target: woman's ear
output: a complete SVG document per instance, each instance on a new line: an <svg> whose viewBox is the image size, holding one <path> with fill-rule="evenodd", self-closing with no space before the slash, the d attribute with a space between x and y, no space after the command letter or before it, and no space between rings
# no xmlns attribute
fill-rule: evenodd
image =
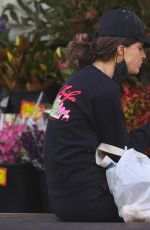
<svg viewBox="0 0 150 230"><path fill-rule="evenodd" d="M124 59L124 45L119 45L117 48L117 53L116 51L117 57L117 62L123 61L121 60Z"/></svg>
<svg viewBox="0 0 150 230"><path fill-rule="evenodd" d="M119 45L117 48L117 53L119 56L123 56L124 54L124 45Z"/></svg>

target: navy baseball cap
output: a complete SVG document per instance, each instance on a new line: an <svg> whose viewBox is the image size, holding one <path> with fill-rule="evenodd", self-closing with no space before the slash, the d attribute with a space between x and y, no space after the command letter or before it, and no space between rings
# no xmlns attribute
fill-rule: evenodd
<svg viewBox="0 0 150 230"><path fill-rule="evenodd" d="M96 34L96 37L103 36L117 37L121 37L135 39L135 41L141 41L143 42L145 47L150 47L150 37L146 35L145 31L144 26L138 16L133 12L128 10L120 9L116 9L105 13L104 15L100 17L100 26Z"/></svg>

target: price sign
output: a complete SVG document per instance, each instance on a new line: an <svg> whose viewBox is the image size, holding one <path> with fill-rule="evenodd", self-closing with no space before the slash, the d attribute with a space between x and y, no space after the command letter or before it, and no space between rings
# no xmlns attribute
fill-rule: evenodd
<svg viewBox="0 0 150 230"><path fill-rule="evenodd" d="M6 186L7 184L7 168L1 167L0 168L0 186Z"/></svg>
<svg viewBox="0 0 150 230"><path fill-rule="evenodd" d="M31 118L32 117L33 119L37 119L41 118L43 111L44 113L45 107L43 104L37 105L37 104L32 102L26 101L23 100L21 104L20 115L27 118Z"/></svg>

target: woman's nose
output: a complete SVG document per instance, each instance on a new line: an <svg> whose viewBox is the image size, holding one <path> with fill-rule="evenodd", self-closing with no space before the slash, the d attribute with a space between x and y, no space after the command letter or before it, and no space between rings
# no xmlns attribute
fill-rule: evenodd
<svg viewBox="0 0 150 230"><path fill-rule="evenodd" d="M142 57L143 61L146 59L146 54L144 50L143 51Z"/></svg>

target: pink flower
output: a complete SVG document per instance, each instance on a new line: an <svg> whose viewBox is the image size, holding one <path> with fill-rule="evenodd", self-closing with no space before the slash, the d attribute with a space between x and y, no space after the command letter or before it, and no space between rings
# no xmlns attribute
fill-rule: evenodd
<svg viewBox="0 0 150 230"><path fill-rule="evenodd" d="M3 164L12 164L16 162L19 158L21 154L21 147L22 149L20 138L22 132L25 131L26 131L26 125L17 124L7 125L9 124L4 124L4 128L1 132L0 130L0 163Z"/></svg>

